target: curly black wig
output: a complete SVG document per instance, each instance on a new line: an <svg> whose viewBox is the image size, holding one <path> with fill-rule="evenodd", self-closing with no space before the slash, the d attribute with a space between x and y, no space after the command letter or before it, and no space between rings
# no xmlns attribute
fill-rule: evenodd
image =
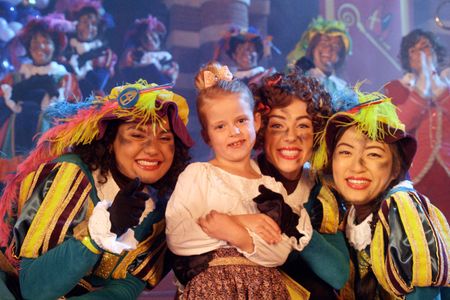
<svg viewBox="0 0 450 300"><path fill-rule="evenodd" d="M307 112L311 117L313 125L314 141L316 141L317 133L321 132L325 126L326 120L332 114L331 97L317 79L303 75L297 70L295 70L287 75L281 73L277 73L264 79L262 85L258 87L254 85L251 87L256 104L257 111L261 113L262 121L261 129L259 131L255 148L260 149L264 144L264 136L268 122L268 117L270 109L287 107L294 101L301 101L307 103ZM314 142L314 147L317 147L316 142Z"/></svg>

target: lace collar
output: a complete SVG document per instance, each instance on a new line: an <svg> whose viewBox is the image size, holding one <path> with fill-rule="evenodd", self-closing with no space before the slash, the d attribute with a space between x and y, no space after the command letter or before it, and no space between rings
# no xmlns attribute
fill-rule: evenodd
<svg viewBox="0 0 450 300"><path fill-rule="evenodd" d="M90 51L98 48L102 46L103 45L102 41L98 39L88 42L82 42L75 38L71 38L70 41L70 45L74 48L76 49L77 54L79 54L80 55Z"/></svg>
<svg viewBox="0 0 450 300"><path fill-rule="evenodd" d="M21 74L27 79L35 75L64 75L68 73L65 67L62 65L54 61L52 61L52 62L46 65L42 66L37 66L33 64L29 63L25 63L21 65L19 72Z"/></svg>
<svg viewBox="0 0 450 300"><path fill-rule="evenodd" d="M373 217L373 213L366 217L366 219L356 226L355 221L356 217L355 213L355 209L353 205L349 210L348 214L346 228L345 230L346 236L351 246L355 249L359 251L364 250L371 243L372 237L371 228L371 224Z"/></svg>

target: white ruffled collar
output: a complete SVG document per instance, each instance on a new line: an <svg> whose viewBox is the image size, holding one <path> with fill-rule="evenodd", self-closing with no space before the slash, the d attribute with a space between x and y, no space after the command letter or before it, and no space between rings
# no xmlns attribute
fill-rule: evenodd
<svg viewBox="0 0 450 300"><path fill-rule="evenodd" d="M265 68L261 66L259 66L248 70L242 71L237 71L233 74L235 78L241 79L245 78L249 78L261 73L265 71Z"/></svg>
<svg viewBox="0 0 450 300"><path fill-rule="evenodd" d="M351 246L355 249L359 251L364 250L371 243L372 237L371 228L371 224L373 217L373 213L366 217L366 219L356 226L355 221L356 217L355 213L355 209L352 205L348 213L347 220L346 228L345 230L346 236Z"/></svg>
<svg viewBox="0 0 450 300"><path fill-rule="evenodd" d="M103 44L103 42L102 41L98 39L88 42L82 42L75 38L71 38L70 41L70 45L74 48L76 49L77 54L81 55L94 49L96 49L102 46Z"/></svg>
<svg viewBox="0 0 450 300"><path fill-rule="evenodd" d="M107 200L112 202L117 194L120 190L120 188L115 181L110 173L108 174L106 183L102 184L99 183L101 176L100 170L96 170L92 173L95 180L95 187L97 191L97 195L100 200ZM155 209L155 205L153 199L150 199L145 202L145 208L142 214L140 220L140 224L145 217Z"/></svg>
<svg viewBox="0 0 450 300"><path fill-rule="evenodd" d="M35 75L64 75L68 73L65 67L62 65L54 61L53 61L48 64L43 66L37 66L31 63L26 63L22 64L19 70L19 73L23 75L27 79Z"/></svg>

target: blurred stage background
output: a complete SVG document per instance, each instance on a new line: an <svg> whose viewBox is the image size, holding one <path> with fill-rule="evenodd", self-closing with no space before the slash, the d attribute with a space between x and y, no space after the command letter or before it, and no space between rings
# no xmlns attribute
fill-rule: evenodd
<svg viewBox="0 0 450 300"><path fill-rule="evenodd" d="M207 160L210 154L200 137L199 129L195 109L195 92L193 88L193 78L199 67L212 58L215 44L231 24L256 27L265 35L271 35L275 46L281 50L281 54L272 53L272 57L264 61L264 66L273 66L278 70L285 70L286 56L292 49L311 20L321 14L324 18L342 20L348 25L353 41L352 55L348 57L339 75L352 85L359 81L366 80L363 90L379 90L389 80L401 77L402 73L397 56L401 38L413 29L420 28L434 32L445 46L450 50L450 31L446 31L437 26L434 20L436 9L443 1L435 0L355 0L351 1L337 0L209 0L138 0L130 2L122 0L104 1L105 9L112 14L116 22L116 26L110 33L111 44L119 55L122 48L122 41L114 37L122 36L128 26L135 18L144 17L149 13L155 15L167 25L168 31L166 46L180 65L180 74L174 90L186 96L192 107L189 128L197 141L192 153L195 160Z"/></svg>

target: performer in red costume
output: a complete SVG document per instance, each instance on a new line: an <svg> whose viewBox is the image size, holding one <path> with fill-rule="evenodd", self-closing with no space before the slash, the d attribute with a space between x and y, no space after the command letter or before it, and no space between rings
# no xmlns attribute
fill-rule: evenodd
<svg viewBox="0 0 450 300"><path fill-rule="evenodd" d="M441 69L445 60L444 48L437 43L436 39L432 33L416 29L411 32L402 39L400 54L402 66L406 73L401 79L389 82L386 86L386 94L393 99L394 103L398 105L400 119L405 123L407 131L415 135L418 142L418 149L410 171L410 175L418 191L428 196L444 213L446 217L450 218L450 202L448 196L450 192L450 132L447 128L450 124L449 116L450 110L450 68Z"/></svg>

